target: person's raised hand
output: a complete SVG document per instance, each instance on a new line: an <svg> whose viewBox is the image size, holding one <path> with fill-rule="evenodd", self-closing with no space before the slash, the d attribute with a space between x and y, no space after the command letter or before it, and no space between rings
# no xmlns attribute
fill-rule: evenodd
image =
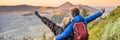
<svg viewBox="0 0 120 40"><path fill-rule="evenodd" d="M101 8L101 12L104 13L105 13L105 8Z"/></svg>
<svg viewBox="0 0 120 40"><path fill-rule="evenodd" d="M35 13L34 11L35 15L39 15L39 14L36 10Z"/></svg>
<svg viewBox="0 0 120 40"><path fill-rule="evenodd" d="M34 12L37 17L41 18L43 17L39 14L40 13L36 11Z"/></svg>

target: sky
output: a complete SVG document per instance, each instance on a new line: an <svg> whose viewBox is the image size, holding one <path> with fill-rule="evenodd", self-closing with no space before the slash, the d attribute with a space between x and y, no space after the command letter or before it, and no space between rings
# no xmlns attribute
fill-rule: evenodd
<svg viewBox="0 0 120 40"><path fill-rule="evenodd" d="M66 2L69 2L75 5L79 4L91 6L120 6L120 0L0 0L0 6L5 5L9 6L14 5L23 5L23 4L27 5L40 6L58 6Z"/></svg>

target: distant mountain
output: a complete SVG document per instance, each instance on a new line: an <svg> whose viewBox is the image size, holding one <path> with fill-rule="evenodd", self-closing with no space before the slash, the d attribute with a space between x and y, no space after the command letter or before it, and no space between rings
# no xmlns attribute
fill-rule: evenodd
<svg viewBox="0 0 120 40"><path fill-rule="evenodd" d="M80 5L82 4L75 5L69 2L66 2L61 5L59 6L58 7L55 11L58 11L65 12L69 13L71 10L72 9L76 7L77 9L78 7L81 12L84 8L85 9L89 11L88 13L91 14L96 12L99 11L99 10L89 6L85 5Z"/></svg>
<svg viewBox="0 0 120 40"><path fill-rule="evenodd" d="M37 6L33 6L27 5L23 5L9 6L0 6L0 12L8 12L21 11L33 11L37 9L40 9L38 10L42 13L47 13L60 12L70 13L71 9L76 7L80 9L80 11L83 9L85 9L89 11L88 13L91 14L89 13L94 13L98 11L99 11L99 10L89 6L85 5L80 5L82 4L76 5L75 5L69 2L66 2L61 5L57 7L51 7Z"/></svg>
<svg viewBox="0 0 120 40"><path fill-rule="evenodd" d="M59 6L60 7L68 7L75 6L69 2L65 2L65 3Z"/></svg>
<svg viewBox="0 0 120 40"><path fill-rule="evenodd" d="M20 11L32 11L36 9L40 8L40 6L36 6L24 5L17 5L15 6L0 6L0 12L7 12Z"/></svg>

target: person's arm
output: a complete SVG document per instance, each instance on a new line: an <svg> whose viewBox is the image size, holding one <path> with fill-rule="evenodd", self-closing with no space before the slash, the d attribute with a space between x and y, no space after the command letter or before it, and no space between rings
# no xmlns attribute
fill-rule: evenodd
<svg viewBox="0 0 120 40"><path fill-rule="evenodd" d="M73 29L74 22L71 22L63 32L59 34L54 38L57 40L61 40L67 37L72 33Z"/></svg>
<svg viewBox="0 0 120 40"><path fill-rule="evenodd" d="M96 13L85 18L85 19L87 22L88 23L94 20L99 17L103 14L102 12L98 12Z"/></svg>
<svg viewBox="0 0 120 40"><path fill-rule="evenodd" d="M99 17L104 13L105 13L105 8L101 8L100 10L102 11L97 12L97 13L87 17L87 18L84 19L88 22L86 23L88 23L94 20Z"/></svg>
<svg viewBox="0 0 120 40"><path fill-rule="evenodd" d="M37 11L35 11L35 15L40 19L41 19L42 22L46 25L47 25L48 28L56 35L62 32L63 30L64 29L49 19L40 15Z"/></svg>

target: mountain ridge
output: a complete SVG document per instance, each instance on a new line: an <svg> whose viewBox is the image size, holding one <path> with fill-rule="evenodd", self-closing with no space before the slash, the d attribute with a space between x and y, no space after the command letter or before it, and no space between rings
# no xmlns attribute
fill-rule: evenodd
<svg viewBox="0 0 120 40"><path fill-rule="evenodd" d="M31 5L14 5L14 6L0 6L0 12L13 12L14 11L16 12L16 11L34 11L38 9L39 11L41 11L41 9L44 9L45 8L45 10L42 10L42 13L56 12L57 11L68 13L69 12L69 14L72 8L75 8L75 7L79 8L81 11L83 9L89 10L90 12L96 12L100 10L96 9L87 5L82 5L82 4L75 5L69 2L66 2L57 7L51 7L51 6L46 7L46 8L44 6L31 6ZM11 9L12 9L12 10ZM39 9L40 9L40 10Z"/></svg>
<svg viewBox="0 0 120 40"><path fill-rule="evenodd" d="M15 5L13 6L0 6L0 12L8 12L21 11L32 11L36 9L40 8L40 6L36 6L26 5Z"/></svg>
<svg viewBox="0 0 120 40"><path fill-rule="evenodd" d="M77 8L80 10L86 9L87 10L91 12L92 13L93 12L94 13L100 10L94 8L87 5L83 5L81 4L75 5L69 2L66 2L64 3L59 6L58 5L57 11L68 12L72 11L70 10L76 7Z"/></svg>

